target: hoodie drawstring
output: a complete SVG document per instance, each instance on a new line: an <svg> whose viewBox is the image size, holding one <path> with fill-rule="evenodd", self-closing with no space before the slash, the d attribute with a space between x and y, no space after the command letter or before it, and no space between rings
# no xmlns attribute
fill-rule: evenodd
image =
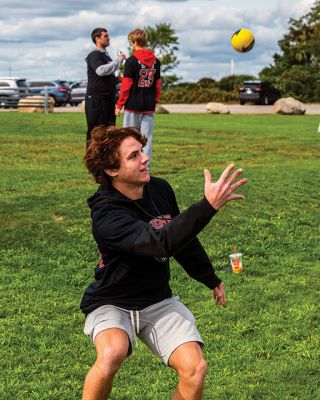
<svg viewBox="0 0 320 400"><path fill-rule="evenodd" d="M140 315L138 310L134 311L135 310L130 310L130 316L133 330L134 340L136 344L137 348L138 347L138 343L137 336L139 334L140 328ZM135 312L136 317L135 319L134 314Z"/></svg>

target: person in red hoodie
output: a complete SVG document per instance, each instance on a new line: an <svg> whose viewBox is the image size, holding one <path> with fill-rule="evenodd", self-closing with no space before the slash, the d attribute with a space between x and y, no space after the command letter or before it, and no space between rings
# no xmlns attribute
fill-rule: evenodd
<svg viewBox="0 0 320 400"><path fill-rule="evenodd" d="M128 39L132 47L133 55L126 60L125 69L119 96L116 106L115 114L119 117L122 107L124 107L124 127L136 127L147 139L147 143L144 149L144 153L148 156L149 160L148 166L150 169L150 163L152 155L152 140L154 124L154 115L156 104L160 98L161 81L160 72L160 62L156 57L152 50L146 49L148 38L147 32L141 29L135 29L128 34Z"/></svg>

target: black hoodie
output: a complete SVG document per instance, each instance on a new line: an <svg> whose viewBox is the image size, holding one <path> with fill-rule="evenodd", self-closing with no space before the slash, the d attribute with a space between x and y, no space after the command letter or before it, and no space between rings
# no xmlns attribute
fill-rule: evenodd
<svg viewBox="0 0 320 400"><path fill-rule="evenodd" d="M211 289L215 288L221 281L216 275L209 259L205 251L196 236L209 222L216 211L205 198L191 206L180 214L173 189L165 180L152 177L149 183L145 185L143 198L135 201L129 199L111 186L108 190L100 189L87 201L91 210L93 235L96 241L101 256L100 261L95 270L95 281L86 289L80 306L83 312L87 314L102 305L110 304L128 309L135 309L139 310L170 297L172 293L169 284L170 273L169 268L169 257L173 255L191 277L204 284Z"/></svg>

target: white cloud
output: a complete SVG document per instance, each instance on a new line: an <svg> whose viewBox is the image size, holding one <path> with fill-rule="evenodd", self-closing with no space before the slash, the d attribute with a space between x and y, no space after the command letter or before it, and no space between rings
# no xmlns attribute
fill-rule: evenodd
<svg viewBox="0 0 320 400"><path fill-rule="evenodd" d="M296 1L286 0L282 0L278 2L277 10L277 14L285 19L286 18L298 18L300 17L310 10L312 6L315 2L315 0L304 0Z"/></svg>
<svg viewBox="0 0 320 400"><path fill-rule="evenodd" d="M230 60L234 60L236 72L256 74L265 66L273 62L272 55L279 50L277 43L288 29L288 21L290 17L296 18L305 14L312 6L314 0L270 0L266 2L258 2L254 0L244 0L240 2L233 0L161 0L139 0L132 2L125 0L116 1L110 0L98 0L91 2L84 0L31 0L27 2L20 0L1 0L0 31L9 33L0 37L0 75L8 75L8 71L30 79L51 78L81 79L85 77L86 67L84 60L93 45L90 38L91 30L97 26L106 27L111 35L110 53L114 55L117 48L121 48L126 52L128 46L127 35L132 28L169 22L179 38L180 46L178 54L180 63L176 71L177 75L182 76L184 80L197 80L204 76L210 76L217 79L230 73ZM255 47L251 52L244 54L237 53L231 48L230 39L233 32L242 27L250 28L256 37Z"/></svg>

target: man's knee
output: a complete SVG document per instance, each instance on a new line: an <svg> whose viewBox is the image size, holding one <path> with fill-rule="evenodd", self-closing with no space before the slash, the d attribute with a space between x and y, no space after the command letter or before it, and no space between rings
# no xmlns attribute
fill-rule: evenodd
<svg viewBox="0 0 320 400"><path fill-rule="evenodd" d="M175 369L181 379L186 380L191 384L193 383L196 385L204 381L205 376L208 369L207 363L203 355L201 348L198 343L190 342L178 347L169 360L169 365Z"/></svg>
<svg viewBox="0 0 320 400"><path fill-rule="evenodd" d="M193 360L182 366L177 371L179 375L180 376L185 379L196 382L203 381L207 372L208 368L207 362L202 358L195 360Z"/></svg>
<svg viewBox="0 0 320 400"><path fill-rule="evenodd" d="M114 375L118 371L125 359L127 354L121 348L121 350L113 346L109 346L98 353L95 365L100 369L103 374L108 375Z"/></svg>
<svg viewBox="0 0 320 400"><path fill-rule="evenodd" d="M208 370L208 365L206 361L204 360L206 359L202 359L198 366L198 371L199 375L202 375L200 376L205 377L206 374Z"/></svg>

